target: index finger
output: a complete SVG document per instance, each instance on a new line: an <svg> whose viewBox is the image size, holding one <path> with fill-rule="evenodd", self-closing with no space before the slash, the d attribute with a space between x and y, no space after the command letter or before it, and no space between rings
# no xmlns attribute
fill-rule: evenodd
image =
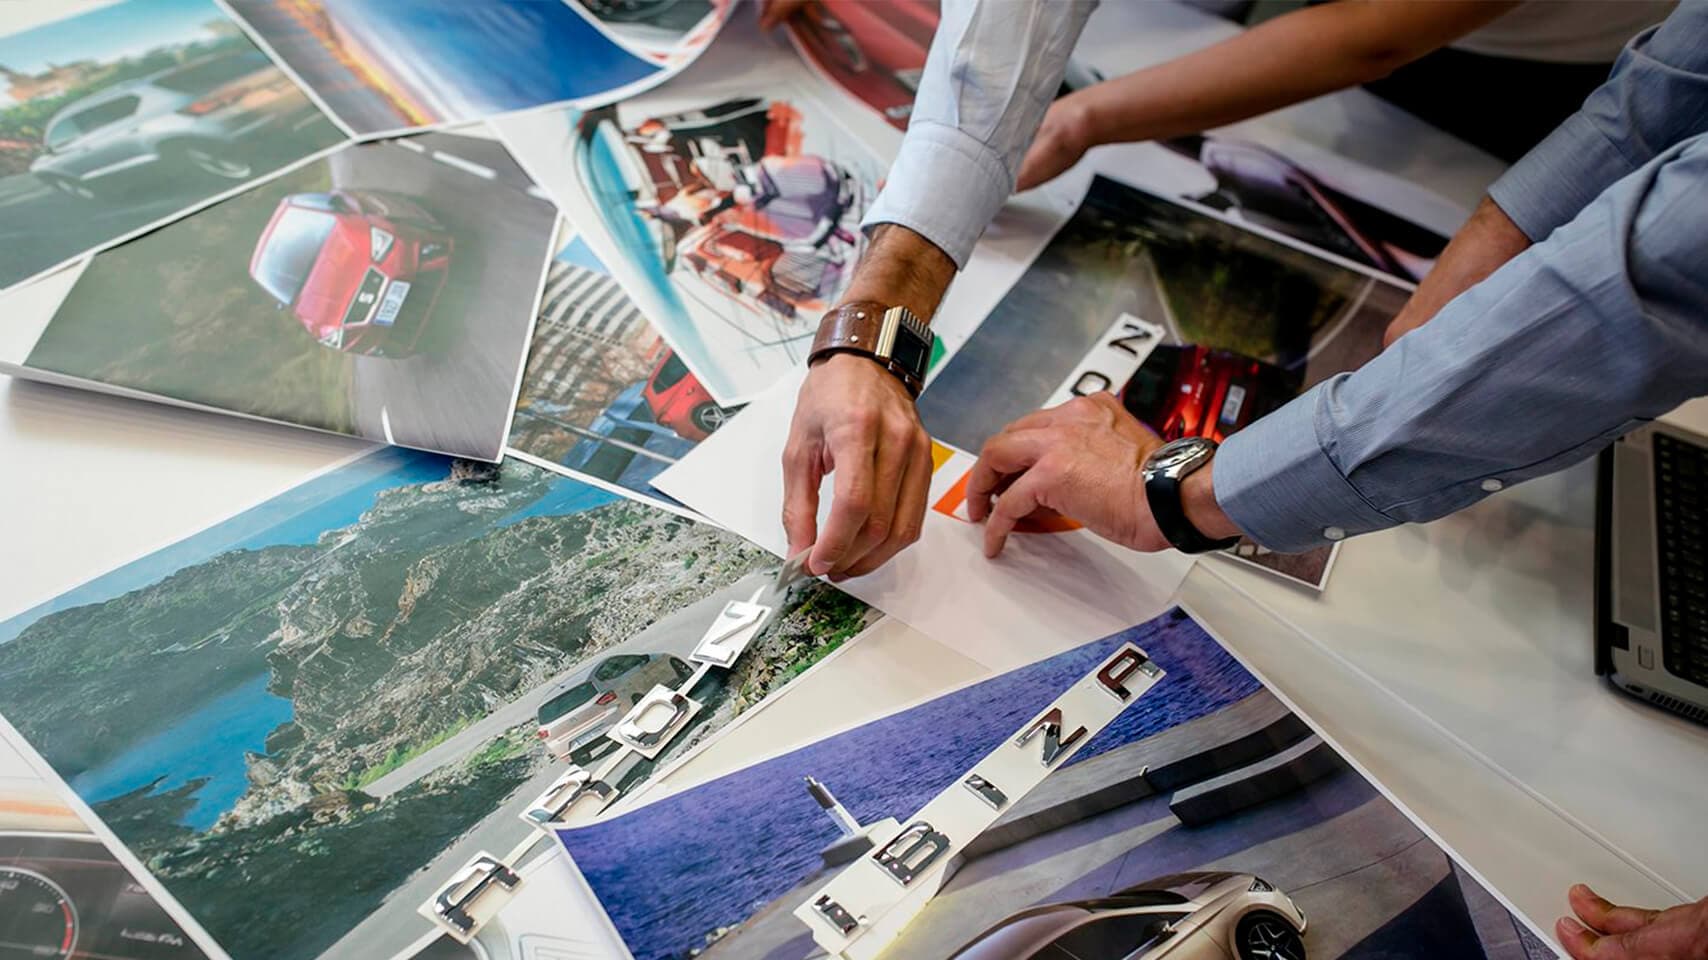
<svg viewBox="0 0 1708 960"><path fill-rule="evenodd" d="M966 492L966 500L969 518L975 522L981 522L990 513L990 501L1010 476L1021 472L1033 465L1042 454L1049 441L1049 433L1039 430L1005 431L986 443L969 476Z"/></svg>
<svg viewBox="0 0 1708 960"><path fill-rule="evenodd" d="M1040 499L1042 479L1037 472L1028 472L1015 481L997 500L995 508L987 522L984 534L984 547L987 558L994 558L1002 552L1009 536L1020 521L1033 514L1042 505Z"/></svg>

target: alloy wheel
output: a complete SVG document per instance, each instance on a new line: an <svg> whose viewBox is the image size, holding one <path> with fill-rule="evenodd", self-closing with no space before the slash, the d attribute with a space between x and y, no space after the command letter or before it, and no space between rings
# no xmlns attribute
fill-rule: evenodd
<svg viewBox="0 0 1708 960"><path fill-rule="evenodd" d="M1281 919L1270 915L1259 915L1248 919L1240 927L1239 952L1242 960L1306 960L1303 940L1298 931Z"/></svg>

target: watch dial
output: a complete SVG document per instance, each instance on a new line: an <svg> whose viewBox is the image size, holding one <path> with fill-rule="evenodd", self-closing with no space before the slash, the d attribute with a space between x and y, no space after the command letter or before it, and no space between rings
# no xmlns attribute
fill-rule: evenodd
<svg viewBox="0 0 1708 960"><path fill-rule="evenodd" d="M929 345L910 331L903 329L899 331L891 350L891 358L907 370L922 376L925 372L929 353Z"/></svg>
<svg viewBox="0 0 1708 960"><path fill-rule="evenodd" d="M1160 472L1174 473L1191 463L1209 454L1214 447L1208 440L1194 437L1177 440L1165 445L1157 450L1151 462L1153 469Z"/></svg>

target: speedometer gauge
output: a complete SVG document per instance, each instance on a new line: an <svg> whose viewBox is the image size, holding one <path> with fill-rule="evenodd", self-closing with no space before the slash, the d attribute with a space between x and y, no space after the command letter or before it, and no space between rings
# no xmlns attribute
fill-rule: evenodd
<svg viewBox="0 0 1708 960"><path fill-rule="evenodd" d="M0 866L0 960L64 960L73 954L78 936L78 923L75 907L62 888L42 874L18 867Z"/></svg>

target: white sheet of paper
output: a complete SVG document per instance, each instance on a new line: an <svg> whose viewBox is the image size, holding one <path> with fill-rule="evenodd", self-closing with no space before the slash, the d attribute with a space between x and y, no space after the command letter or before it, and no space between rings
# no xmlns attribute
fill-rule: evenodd
<svg viewBox="0 0 1708 960"><path fill-rule="evenodd" d="M1175 553L1139 554L1109 543L1083 529L1060 533L1017 534L997 560L983 557L983 528L931 508L927 513L920 541L873 574L843 582L838 586L971 659L996 670L1013 668L1112 633L1161 613L1191 566L1191 558ZM655 486L718 523L780 555L788 548L780 520L782 497L781 454L804 372L798 368L677 464L655 479ZM970 457L962 453L939 468L933 482L931 502L936 504L959 478ZM834 477L827 477L820 497L820 523L829 515Z"/></svg>

